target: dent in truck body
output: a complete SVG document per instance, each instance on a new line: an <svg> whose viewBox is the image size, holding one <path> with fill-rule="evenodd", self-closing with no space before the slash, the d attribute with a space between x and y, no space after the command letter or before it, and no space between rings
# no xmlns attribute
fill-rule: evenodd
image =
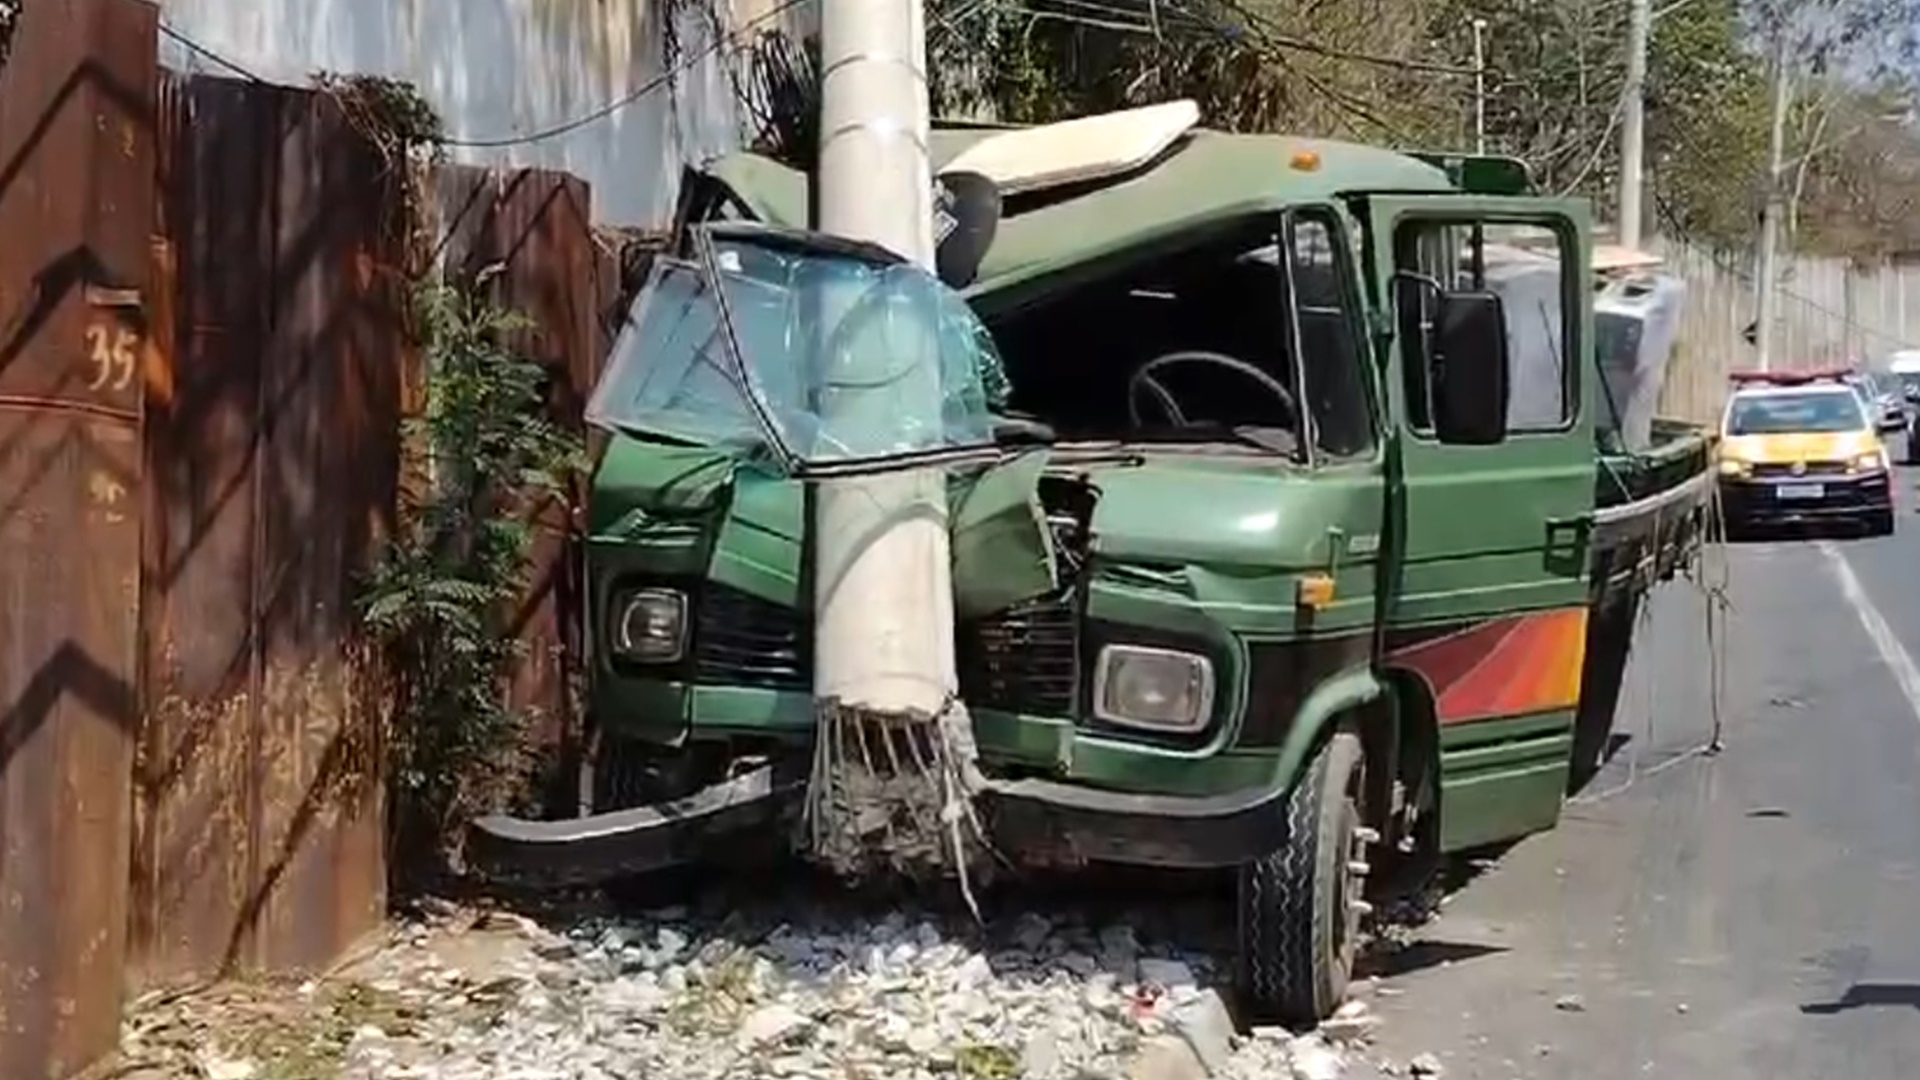
<svg viewBox="0 0 1920 1080"><path fill-rule="evenodd" d="M1299 701L1284 694L1308 670L1334 674L1325 658L1364 668L1371 604L1354 598L1311 613L1293 603L1295 579L1337 563L1336 583L1365 598L1372 556L1340 558L1324 521L1349 518L1364 493L1297 474L1299 515L1274 513L1276 474L1271 459L1183 459L1173 463L1072 462L1072 455L1035 451L955 487L955 597L963 618L962 670L981 749L990 764L1046 770L1057 778L1159 794L1213 795L1278 784L1275 733L1292 729ZM796 659L785 672L758 671L760 686L698 677L701 663L719 661L697 613L689 658L667 671L618 668L604 660L594 681L596 717L603 732L655 742L675 742L696 710L703 730L806 740L813 724L803 646L811 622L803 577L804 491L796 482L739 469L720 482L693 453L678 468L633 470L617 439L603 466L596 490L617 492L619 535L595 534L587 553L601 611L611 595L642 582L695 589L694 612L711 611L715 592L752 611L760 642L790 632ZM1188 738L1115 731L1090 720L1079 668L1106 641L1176 645L1203 653L1216 664L1215 718L1202 735ZM1078 665L1049 688L1066 695L1054 711L1018 707L999 656L977 656L981 633L1035 602L1052 604L1084 626L1071 651ZM1283 714L1254 716L1247 703L1253 680L1272 690ZM1207 562L1169 562L1181 524ZM1091 511L1085 523L1057 520L1076 494ZM1078 525L1084 550L1059 552L1055 535L1070 535ZM1077 567L1075 580L1056 580L1056 563ZM1052 489L1058 507L1040 507L1042 489ZM1060 532L1040 532L1050 514Z"/></svg>
<svg viewBox="0 0 1920 1080"><path fill-rule="evenodd" d="M1220 672L1217 722L1203 739L1148 741L1088 724L1078 699L1056 714L977 704L973 709L979 741L990 766L1121 790L1202 797L1285 785L1324 724L1393 691L1370 672L1372 555L1340 557L1355 546L1318 523L1354 516L1338 503L1359 497L1302 472L1298 515L1275 513L1274 470L1249 463L1187 460L1174 464L1059 464L1043 477L1086 488L1094 498L1080 598L1090 639L1181 643L1213 657ZM596 714L605 732L654 742L676 742L694 715L708 731L806 741L813 723L803 650L807 609L801 578L804 498L797 483L740 470L718 483L695 454L678 468L649 470L630 485L603 474L600 489L625 491L623 521L644 520L592 554L595 581L667 579L715 583L759 606L762 634L777 622L791 627L796 648L790 679L770 686L702 685L697 678L610 671L596 682ZM1544 705L1564 706L1577 694L1583 608L1393 632L1386 664L1420 677L1445 728ZM1018 485L999 490L990 505L974 502L1007 477L1038 489L1048 455L1037 451L957 489L955 523L980 522L979 544L956 544L956 597L968 596L968 618L1000 613L1063 585L1035 568L1052 550ZM1340 600L1316 613L1291 602L1299 575L1332 567ZM1500 743L1442 733L1443 752ZM1166 561L1183 546L1209 557L1208 563ZM608 468L622 468L626 456L614 450ZM1195 504L1210 508L1206 516L1180 512ZM639 492L658 476L673 484ZM691 509L704 511L705 524L689 521Z"/></svg>

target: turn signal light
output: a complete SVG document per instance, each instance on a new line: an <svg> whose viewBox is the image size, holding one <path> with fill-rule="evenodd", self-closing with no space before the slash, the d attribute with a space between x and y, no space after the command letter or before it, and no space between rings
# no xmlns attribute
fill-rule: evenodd
<svg viewBox="0 0 1920 1080"><path fill-rule="evenodd" d="M1331 575L1323 574L1309 574L1298 579L1296 591L1297 603L1300 607L1316 610L1322 609L1330 605L1335 597L1335 582Z"/></svg>

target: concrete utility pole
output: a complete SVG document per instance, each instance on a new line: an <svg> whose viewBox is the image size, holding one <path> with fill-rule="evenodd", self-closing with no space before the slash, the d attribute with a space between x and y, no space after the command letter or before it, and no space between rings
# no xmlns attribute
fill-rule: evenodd
<svg viewBox="0 0 1920 1080"><path fill-rule="evenodd" d="M1630 0L1627 53L1627 77L1621 127L1621 171L1618 213L1619 244L1630 249L1637 249L1642 241L1642 209L1643 205L1645 96L1651 16L1651 0Z"/></svg>
<svg viewBox="0 0 1920 1080"><path fill-rule="evenodd" d="M839 731L838 723L926 720L938 716L956 688L946 477L941 469L819 482L814 509L815 695L823 735ZM822 232L878 243L930 270L933 263L932 186L927 151L930 123L925 67L924 12L921 0L824 0L821 16L821 140L817 184L818 227ZM884 354L885 346L865 345L865 351L840 362L874 371L837 373L830 423L847 423L850 431L892 430L905 412L917 411L937 424L941 409L937 371L900 368L912 358Z"/></svg>
<svg viewBox="0 0 1920 1080"><path fill-rule="evenodd" d="M1755 338L1758 368L1762 371L1770 370L1774 332L1782 175L1784 171L1786 125L1791 93L1787 36L1779 30L1772 57L1772 110L1769 143L1769 162L1760 228L1759 249L1755 278L1756 312Z"/></svg>
<svg viewBox="0 0 1920 1080"><path fill-rule="evenodd" d="M1484 156L1487 150L1486 131L1485 44L1484 37L1488 24L1487 19L1475 17L1472 21L1476 99L1475 109L1476 153Z"/></svg>

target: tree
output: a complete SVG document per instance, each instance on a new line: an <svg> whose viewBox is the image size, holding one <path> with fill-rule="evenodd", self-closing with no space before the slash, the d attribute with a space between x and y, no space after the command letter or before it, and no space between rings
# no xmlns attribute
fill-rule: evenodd
<svg viewBox="0 0 1920 1080"><path fill-rule="evenodd" d="M1180 97L1197 99L1208 126L1245 131L1284 131L1419 149L1464 149L1472 145L1474 19L1485 19L1487 120L1490 149L1525 159L1543 191L1582 194L1611 207L1618 191L1618 128L1625 86L1626 3L1617 0L1020 0L930 0L929 46L936 113L1036 123ZM1885 118L1890 101L1907 100L1920 0L1656 0L1647 78L1647 152L1654 203L1663 231L1733 250L1750 246L1767 187L1768 79L1765 41L1786 40L1797 85L1785 179L1796 241L1822 251L1863 252L1883 245L1848 215L1883 223L1898 213L1913 168L1911 131ZM788 101L810 101L813 74L801 51L784 44L772 67ZM764 143L804 165L811 134L790 121L762 123L763 130L794 130ZM809 104L768 112L810 118Z"/></svg>
<svg viewBox="0 0 1920 1080"><path fill-rule="evenodd" d="M1759 58L1745 46L1743 14L1738 0L1694 0L1668 9L1654 24L1649 59L1647 134L1655 198L1666 219L1662 226L1687 238L1742 249L1750 242L1760 206L1761 180L1766 164L1768 104L1765 69Z"/></svg>
<svg viewBox="0 0 1920 1080"><path fill-rule="evenodd" d="M1762 42L1785 85L1790 138L1778 173L1765 178L1786 206L1789 244L1803 248L1808 243L1855 256L1875 254L1888 230L1905 224L1877 220L1887 207L1908 205L1897 193L1913 181L1916 149L1910 133L1901 131L1910 112L1911 70L1920 50L1920 0L1754 0L1748 12L1754 36ZM1839 218L1803 221L1810 183L1826 196L1818 205ZM1862 216L1872 225L1866 230L1856 228Z"/></svg>

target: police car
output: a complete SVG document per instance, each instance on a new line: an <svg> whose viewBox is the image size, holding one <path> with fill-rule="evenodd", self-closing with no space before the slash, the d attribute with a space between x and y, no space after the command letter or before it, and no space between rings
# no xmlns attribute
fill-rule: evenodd
<svg viewBox="0 0 1920 1080"><path fill-rule="evenodd" d="M1871 535L1889 535L1895 528L1889 455L1880 435L1878 419L1848 381L1848 372L1738 373L1721 424L1718 477L1729 534L1741 534L1759 527L1835 522L1855 524Z"/></svg>

